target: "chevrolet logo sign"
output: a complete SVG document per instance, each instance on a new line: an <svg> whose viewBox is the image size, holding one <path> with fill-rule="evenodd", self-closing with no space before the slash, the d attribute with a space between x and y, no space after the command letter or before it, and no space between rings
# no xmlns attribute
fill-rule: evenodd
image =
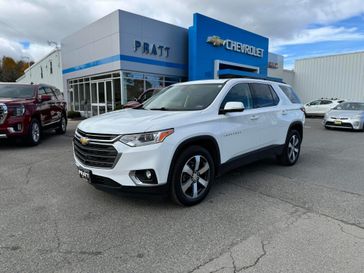
<svg viewBox="0 0 364 273"><path fill-rule="evenodd" d="M89 144L90 140L86 137L81 137L80 139L80 143L83 145L85 145Z"/></svg>

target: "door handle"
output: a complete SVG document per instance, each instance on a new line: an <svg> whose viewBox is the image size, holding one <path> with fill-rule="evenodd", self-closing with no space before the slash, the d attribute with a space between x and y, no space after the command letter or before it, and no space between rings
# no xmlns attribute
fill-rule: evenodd
<svg viewBox="0 0 364 273"><path fill-rule="evenodd" d="M282 113L282 115L287 115L289 113L285 110L283 110Z"/></svg>
<svg viewBox="0 0 364 273"><path fill-rule="evenodd" d="M253 115L249 118L252 120L256 120L260 118L260 116L258 115Z"/></svg>

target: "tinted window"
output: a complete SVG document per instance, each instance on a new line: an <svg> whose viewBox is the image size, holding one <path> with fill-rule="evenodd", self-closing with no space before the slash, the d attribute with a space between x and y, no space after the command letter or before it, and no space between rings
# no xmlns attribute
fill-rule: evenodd
<svg viewBox="0 0 364 273"><path fill-rule="evenodd" d="M338 110L349 110L356 111L361 110L359 111L364 111L364 103L349 102L345 102L340 104L333 109Z"/></svg>
<svg viewBox="0 0 364 273"><path fill-rule="evenodd" d="M0 84L0 98L30 98L34 96L34 86L26 86L11 84L12 85Z"/></svg>
<svg viewBox="0 0 364 273"><path fill-rule="evenodd" d="M63 95L59 89L53 89L54 92L56 96L59 100L62 100L63 99Z"/></svg>
<svg viewBox="0 0 364 273"><path fill-rule="evenodd" d="M46 92L44 88L42 87L38 89L38 96L46 94Z"/></svg>
<svg viewBox="0 0 364 273"><path fill-rule="evenodd" d="M221 105L221 108L225 108L224 107L227 102L236 102L234 101L242 102L244 105L245 109L249 109L253 108L253 102L250 90L249 85L244 83L245 84L238 84L232 87L224 99Z"/></svg>
<svg viewBox="0 0 364 273"><path fill-rule="evenodd" d="M323 105L331 104L333 102L329 100L322 100L320 104Z"/></svg>
<svg viewBox="0 0 364 273"><path fill-rule="evenodd" d="M301 102L298 96L292 88L288 86L280 85L281 90L282 90L292 103L297 103L301 104Z"/></svg>
<svg viewBox="0 0 364 273"><path fill-rule="evenodd" d="M278 104L277 98L274 97L273 92L274 92L269 85L266 84L254 83L249 85L252 87L252 94L254 106L254 108L258 108L265 107L273 106ZM277 96L276 93L275 96Z"/></svg>
<svg viewBox="0 0 364 273"><path fill-rule="evenodd" d="M50 87L44 87L46 94L52 96L52 100L55 100L56 98L56 97L53 91Z"/></svg>

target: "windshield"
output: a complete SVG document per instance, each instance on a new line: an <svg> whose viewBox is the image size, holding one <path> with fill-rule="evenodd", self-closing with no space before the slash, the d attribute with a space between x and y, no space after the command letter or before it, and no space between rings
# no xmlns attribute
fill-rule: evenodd
<svg viewBox="0 0 364 273"><path fill-rule="evenodd" d="M364 103L350 102L346 102L338 105L333 109L338 110L359 110L364 111Z"/></svg>
<svg viewBox="0 0 364 273"><path fill-rule="evenodd" d="M30 98L34 96L34 87L32 86L9 84L9 85L0 84L0 98Z"/></svg>
<svg viewBox="0 0 364 273"><path fill-rule="evenodd" d="M189 84L185 85L176 85L162 90L157 94L144 103L144 109L151 110L178 111L185 111L200 110L204 109L210 105L216 97L222 88L224 84Z"/></svg>

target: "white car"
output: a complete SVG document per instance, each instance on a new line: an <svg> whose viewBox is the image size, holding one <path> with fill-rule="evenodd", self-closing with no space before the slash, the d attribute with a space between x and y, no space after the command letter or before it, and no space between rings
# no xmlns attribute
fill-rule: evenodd
<svg viewBox="0 0 364 273"><path fill-rule="evenodd" d="M294 165L299 157L303 131L304 115L302 106L297 96L289 85L261 80L243 79L223 79L179 83L163 90L137 109L127 109L104 114L84 120L79 124L74 136L74 157L81 177L86 179L97 188L106 189L131 189L151 192L167 190L174 201L184 205L195 205L206 197L216 176L228 170L269 155L274 155L285 165Z"/></svg>
<svg viewBox="0 0 364 273"><path fill-rule="evenodd" d="M329 111L335 107L339 104L345 101L346 100L338 99L318 99L320 100L315 100L304 105L304 108L306 116L323 116Z"/></svg>

